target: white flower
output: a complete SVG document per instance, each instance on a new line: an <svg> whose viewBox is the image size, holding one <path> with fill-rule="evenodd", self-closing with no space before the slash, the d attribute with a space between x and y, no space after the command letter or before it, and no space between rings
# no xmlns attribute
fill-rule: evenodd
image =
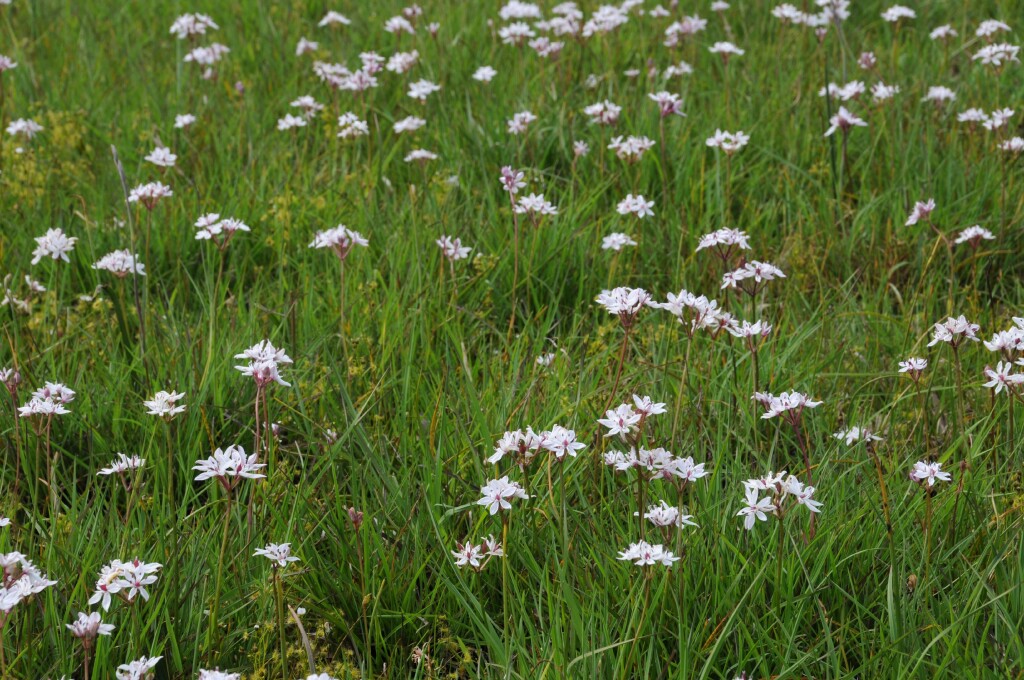
<svg viewBox="0 0 1024 680"><path fill-rule="evenodd" d="M973 55L972 59L987 65L1002 66L1004 62L1019 62L1018 56L1020 49L1018 46L1006 43L995 44L987 45L979 49L977 53Z"/></svg>
<svg viewBox="0 0 1024 680"><path fill-rule="evenodd" d="M950 343L955 349L965 340L980 341L976 334L980 327L976 324L968 322L965 317L962 315L956 318L950 317L944 322L933 324L933 339L928 344L929 348L941 342Z"/></svg>
<svg viewBox="0 0 1024 680"><path fill-rule="evenodd" d="M54 260L62 260L69 263L68 253L72 252L78 237L69 237L59 228L47 230L43 236L35 238L37 245L33 252L32 265L38 264L42 259L48 257Z"/></svg>
<svg viewBox="0 0 1024 680"><path fill-rule="evenodd" d="M368 125L365 121L361 120L352 112L347 112L338 118L339 131L336 135L341 138L353 138L370 134Z"/></svg>
<svg viewBox="0 0 1024 680"><path fill-rule="evenodd" d="M620 251L623 247L630 246L636 246L638 243L625 233L614 232L604 237L602 241L602 249L607 250Z"/></svg>
<svg viewBox="0 0 1024 680"><path fill-rule="evenodd" d="M130 191L128 201L142 203L147 209L152 210L160 199L172 196L173 192L170 187L165 185L160 182L152 182L136 186Z"/></svg>
<svg viewBox="0 0 1024 680"><path fill-rule="evenodd" d="M143 656L137 660L119 666L116 671L116 676L117 680L150 680L154 677L153 669L162 658L161 656L149 658Z"/></svg>
<svg viewBox="0 0 1024 680"><path fill-rule="evenodd" d="M180 114L175 116L175 120L174 127L177 129L183 129L190 126L196 122L196 118L194 115L186 113L187 114Z"/></svg>
<svg viewBox="0 0 1024 680"><path fill-rule="evenodd" d="M403 160L408 163L413 162L417 162L424 163L428 161L435 160L438 158L437 154L431 151L424 149L414 149L405 156Z"/></svg>
<svg viewBox="0 0 1024 680"><path fill-rule="evenodd" d="M145 157L145 160L155 165L162 167L174 167L177 156L171 152L169 148L157 146L150 154Z"/></svg>
<svg viewBox="0 0 1024 680"><path fill-rule="evenodd" d="M408 96L424 103L429 95L440 90L440 86L427 80L422 79L409 84Z"/></svg>
<svg viewBox="0 0 1024 680"><path fill-rule="evenodd" d="M208 29L216 30L219 28L210 17L204 14L197 14L187 13L178 17L171 25L169 32L174 35L180 40L200 35L205 35Z"/></svg>
<svg viewBox="0 0 1024 680"><path fill-rule="evenodd" d="M259 464L255 453L246 457L244 449L240 446L230 446L225 449L217 448L211 457L197 461L193 469L200 473L195 477L195 481L203 481L209 479L216 479L227 489L233 488L242 478L256 479L266 477L258 472L266 464Z"/></svg>
<svg viewBox="0 0 1024 680"><path fill-rule="evenodd" d="M965 229L960 232L955 240L955 244L968 243L975 247L983 240L994 240L995 236L989 231L983 228L978 225L974 225Z"/></svg>
<svg viewBox="0 0 1024 680"><path fill-rule="evenodd" d="M620 215L624 215L633 214L642 219L647 216L651 216L655 215L652 209L654 205L654 201L648 201L641 195L628 194L627 197L618 203L616 209Z"/></svg>
<svg viewBox="0 0 1024 680"><path fill-rule="evenodd" d="M830 126L826 131L824 136L828 137L835 133L837 130L841 130L845 133L854 126L859 126L866 127L867 123L847 110L844 106L840 106L838 112L830 118Z"/></svg>
<svg viewBox="0 0 1024 680"><path fill-rule="evenodd" d="M79 611L77 620L71 624L66 624L66 627L71 631L72 635L85 641L91 641L101 635L109 635L116 627L112 624L103 624L101 616L98 612L93 612L89 614Z"/></svg>
<svg viewBox="0 0 1024 680"><path fill-rule="evenodd" d="M1006 388L1011 395L1014 391L1014 388L1024 383L1024 374L1020 373L1016 374L1011 373L1013 366L1008 362L999 361L995 369L988 367L984 368L984 374L990 380L982 386L993 389L996 395Z"/></svg>
<svg viewBox="0 0 1024 680"><path fill-rule="evenodd" d="M773 513L776 508L770 497L766 497L758 499L758 488L747 487L745 491L745 506L736 515L744 517L744 528L749 531L753 529L756 520L767 521L767 513Z"/></svg>
<svg viewBox="0 0 1024 680"><path fill-rule="evenodd" d="M511 510L511 499L516 498L525 499L529 498L518 483L509 480L508 475L498 479L492 480L481 488L482 498L478 499L477 504L486 507L492 516L500 510Z"/></svg>
<svg viewBox="0 0 1024 680"><path fill-rule="evenodd" d="M127 250L117 250L106 255L92 265L92 269L109 271L119 278L124 278L129 274L133 273L142 276L146 274L144 265L138 261L138 256L133 254Z"/></svg>
<svg viewBox="0 0 1024 680"><path fill-rule="evenodd" d="M16 119L11 122L6 129L7 133L13 136L18 135L22 135L30 140L32 139L40 132L44 129L41 125L30 119Z"/></svg>
<svg viewBox="0 0 1024 680"><path fill-rule="evenodd" d="M441 248L443 256L452 262L467 258L472 248L463 246L459 238L452 238L446 235L443 235L434 242Z"/></svg>
<svg viewBox="0 0 1024 680"><path fill-rule="evenodd" d="M659 564L669 567L681 558L666 550L662 544L653 545L643 541L632 543L627 550L619 552L618 560L631 561L637 566L649 566Z"/></svg>
<svg viewBox="0 0 1024 680"><path fill-rule="evenodd" d="M951 477L950 474L941 470L941 464L937 462L927 463L923 461L916 462L910 474L910 479L919 483L926 482L928 487L933 487L936 481L950 481Z"/></svg>
<svg viewBox="0 0 1024 680"><path fill-rule="evenodd" d="M999 20L989 19L981 22L976 30L975 35L978 37L987 38L1001 31L1011 31L1009 25Z"/></svg>
<svg viewBox="0 0 1024 680"><path fill-rule="evenodd" d="M911 19L916 18L916 12L913 10L907 7L899 5L894 5L881 14L884 20L891 23L896 23L903 19Z"/></svg>
<svg viewBox="0 0 1024 680"><path fill-rule="evenodd" d="M480 66L473 74L472 78L478 82L489 83L497 75L497 71L490 66Z"/></svg>
<svg viewBox="0 0 1024 680"><path fill-rule="evenodd" d="M509 133L515 135L525 133L528 125L538 119L531 111L523 111L514 114L512 119L507 121L507 128Z"/></svg>
<svg viewBox="0 0 1024 680"><path fill-rule="evenodd" d="M734 133L717 130L712 137L707 138L706 145L712 148L719 148L728 155L732 155L747 145L750 137L740 130Z"/></svg>
<svg viewBox="0 0 1024 680"><path fill-rule="evenodd" d="M344 260L355 246L368 247L369 243L367 238L363 237L359 232L351 230L342 224L330 229L318 231L309 246L311 248L322 249L326 248L333 250L340 259Z"/></svg>
<svg viewBox="0 0 1024 680"><path fill-rule="evenodd" d="M296 46L295 56L301 56L310 52L316 52L319 48L319 42L309 40L301 36Z"/></svg>
<svg viewBox="0 0 1024 680"><path fill-rule="evenodd" d="M119 475L140 469L144 466L145 460L136 455L128 456L122 453L117 453L117 458L113 460L109 466L101 469L97 472L97 476L102 476Z"/></svg>
<svg viewBox="0 0 1024 680"><path fill-rule="evenodd" d="M336 11L331 10L327 12L317 25L320 27L325 27L333 25L348 25L352 23L348 18Z"/></svg>
<svg viewBox="0 0 1024 680"><path fill-rule="evenodd" d="M143 401L143 405L149 409L146 413L167 419L185 411L187 407L183 404L178 406L176 402L184 397L185 393L180 393L164 391L158 391L151 400Z"/></svg>
<svg viewBox="0 0 1024 680"><path fill-rule="evenodd" d="M276 126L278 131L286 131L307 126L307 120L305 117L295 116L291 114L287 114L278 120Z"/></svg>
<svg viewBox="0 0 1024 680"><path fill-rule="evenodd" d="M714 43L709 49L710 52L722 55L723 59L727 60L731 55L741 56L746 52L730 42L720 41Z"/></svg>
<svg viewBox="0 0 1024 680"><path fill-rule="evenodd" d="M922 101L932 101L939 105L948 101L954 101L956 98L956 94L950 88L943 86L930 86L926 95Z"/></svg>
<svg viewBox="0 0 1024 680"><path fill-rule="evenodd" d="M255 551L254 556L261 556L265 557L273 562L275 567L286 567L289 563L299 561L298 557L291 555L290 543L275 544L271 543L264 547Z"/></svg>

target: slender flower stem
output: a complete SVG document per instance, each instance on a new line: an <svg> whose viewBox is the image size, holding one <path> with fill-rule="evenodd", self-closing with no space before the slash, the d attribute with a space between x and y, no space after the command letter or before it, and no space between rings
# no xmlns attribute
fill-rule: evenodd
<svg viewBox="0 0 1024 680"><path fill-rule="evenodd" d="M625 356L627 349L630 332L630 328L626 327L624 332L623 341L620 350L616 375L613 387L609 397L608 407L610 407L615 398L618 388L623 368Z"/></svg>
<svg viewBox="0 0 1024 680"><path fill-rule="evenodd" d="M277 617L279 643L279 647L281 670L283 679L289 677L287 666L287 651L285 631L285 623L283 587L279 568L273 568Z"/></svg>
<svg viewBox="0 0 1024 680"><path fill-rule="evenodd" d="M223 582L223 568L229 535L231 503L232 503L230 488L228 489L224 515L220 550L218 560L214 596L210 609L210 623L207 636L207 654L212 661L214 654L214 647L217 636L217 616L221 591Z"/></svg>

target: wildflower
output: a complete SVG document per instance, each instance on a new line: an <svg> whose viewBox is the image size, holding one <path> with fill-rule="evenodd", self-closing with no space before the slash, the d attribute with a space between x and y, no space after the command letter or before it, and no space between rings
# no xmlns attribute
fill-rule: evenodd
<svg viewBox="0 0 1024 680"><path fill-rule="evenodd" d="M854 126L867 127L866 122L850 112L845 107L840 106L838 112L830 118L830 126L826 131L824 136L829 137L839 129L845 134Z"/></svg>
<svg viewBox="0 0 1024 680"><path fill-rule="evenodd" d="M17 62L13 61L10 57L0 54L0 75L6 71L12 70L18 66Z"/></svg>
<svg viewBox="0 0 1024 680"><path fill-rule="evenodd" d="M109 466L101 469L97 472L97 476L123 475L142 468L146 460L135 455L129 457L122 453L117 453L117 458L113 460Z"/></svg>
<svg viewBox="0 0 1024 680"><path fill-rule="evenodd" d="M843 101L848 101L856 98L865 92L866 88L863 82L855 80L840 86L834 83L830 83L819 91L819 96L823 97L828 96L832 98L837 98Z"/></svg>
<svg viewBox="0 0 1024 680"><path fill-rule="evenodd" d="M626 404L622 404L614 409L606 412L605 418L596 420L599 424L609 429L604 436L607 437L618 435L624 440L638 428L644 415L634 410L633 406Z"/></svg>
<svg viewBox="0 0 1024 680"><path fill-rule="evenodd" d="M586 447L584 443L577 441L575 431L563 427L556 424L545 439L544 448L554 454L557 460L561 461L568 455L575 458L578 451Z"/></svg>
<svg viewBox="0 0 1024 680"><path fill-rule="evenodd" d="M190 126L196 122L196 118L193 114L180 114L175 116L175 120L174 127L177 129L183 129Z"/></svg>
<svg viewBox="0 0 1024 680"><path fill-rule="evenodd" d="M512 508L510 500L514 498L529 499L526 493L518 483L510 480L507 475L498 479L492 480L481 488L482 498L478 500L477 504L486 507L492 516L500 510L507 510Z"/></svg>
<svg viewBox="0 0 1024 680"><path fill-rule="evenodd" d="M307 118L287 114L277 121L277 131L286 131L307 126Z"/></svg>
<svg viewBox="0 0 1024 680"><path fill-rule="evenodd" d="M637 242L627 235L623 233L614 232L604 237L602 241L602 249L607 250L620 251L623 247L630 246L636 246Z"/></svg>
<svg viewBox="0 0 1024 680"><path fill-rule="evenodd" d="M47 230L43 236L35 238L37 245L32 254L31 264L35 265L45 257L66 262L70 262L68 255L73 250L78 238L68 236L59 228Z"/></svg>
<svg viewBox="0 0 1024 680"><path fill-rule="evenodd" d="M21 135L30 140L32 139L40 132L44 129L41 125L30 119L16 119L11 122L6 129L7 133L12 136Z"/></svg>
<svg viewBox="0 0 1024 680"><path fill-rule="evenodd" d="M240 680L241 676L239 673L231 673L218 670L211 670L199 669L198 680Z"/></svg>
<svg viewBox="0 0 1024 680"><path fill-rule="evenodd" d="M296 46L295 55L297 56L301 56L307 53L316 52L319 48L319 42L309 40L301 36Z"/></svg>
<svg viewBox="0 0 1024 680"><path fill-rule="evenodd" d="M308 247L320 249L328 248L334 251L343 262L355 246L368 247L369 241L358 232L349 229L343 224L331 229L318 231Z"/></svg>
<svg viewBox="0 0 1024 680"><path fill-rule="evenodd" d="M658 104L661 117L664 118L672 115L685 116L686 114L682 112L682 99L676 94L665 91L648 94L648 98Z"/></svg>
<svg viewBox="0 0 1024 680"><path fill-rule="evenodd" d="M730 228L722 228L704 235L700 239L695 251L712 248L716 250L723 260L728 260L732 253L733 249L747 250L751 248L748 239L748 235L742 231Z"/></svg>
<svg viewBox="0 0 1024 680"><path fill-rule="evenodd" d="M194 481L203 481L209 479L216 479L227 491L231 491L243 478L254 479L265 478L258 471L266 465L256 463L257 457L255 453L246 457L244 449L240 446L230 446L225 449L217 448L211 457L197 461L193 469L199 472Z"/></svg>
<svg viewBox="0 0 1024 680"><path fill-rule="evenodd" d="M907 7L899 5L894 5L881 14L881 15L884 20L890 23L897 23L903 19L912 19L916 18L916 12L913 10Z"/></svg>
<svg viewBox="0 0 1024 680"><path fill-rule="evenodd" d="M799 392L792 392L783 392L778 396L767 394L768 400L764 403L766 410L761 419L770 419L777 416L781 416L788 421L797 421L805 408L815 408L824 402L814 401L804 394Z"/></svg>
<svg viewBox="0 0 1024 680"><path fill-rule="evenodd" d="M336 11L331 10L327 12L317 25L320 27L325 27L335 25L348 25L352 23L348 18Z"/></svg>
<svg viewBox="0 0 1024 680"><path fill-rule="evenodd" d="M408 92L408 96L421 102L425 102L429 95L440 90L440 86L427 80L421 79L410 84Z"/></svg>
<svg viewBox="0 0 1024 680"><path fill-rule="evenodd" d="M620 551L617 559L632 562L637 566L649 566L659 564L668 567L680 559L671 552L666 550L662 544L653 545L643 541L631 544L625 551Z"/></svg>
<svg viewBox="0 0 1024 680"><path fill-rule="evenodd" d="M617 157L630 163L634 163L638 161L646 151L654 146L654 141L642 136L630 136L624 139L621 135L612 139L608 146L609 149L615 151Z"/></svg>
<svg viewBox="0 0 1024 680"><path fill-rule="evenodd" d="M197 14L187 13L178 17L172 24L169 31L173 35L180 40L206 34L207 29L217 30L219 28L210 17L204 14Z"/></svg>
<svg viewBox="0 0 1024 680"><path fill-rule="evenodd" d="M174 166L177 156L171 152L169 148L157 146L150 154L145 157L145 160L157 166L166 168Z"/></svg>
<svg viewBox="0 0 1024 680"><path fill-rule="evenodd" d="M515 135L525 133L528 125L532 122L536 121L537 117L529 111L523 111L514 114L512 119L507 121L507 128L509 133Z"/></svg>
<svg viewBox="0 0 1024 680"><path fill-rule="evenodd" d="M907 373L916 381L918 380L922 372L926 369L928 364L927 360L923 358L912 357L904 361L899 361L899 373Z"/></svg>
<svg viewBox="0 0 1024 680"><path fill-rule="evenodd" d="M526 214L546 216L558 214L557 208L550 202L545 199L543 194L532 194L518 199L515 203L514 212L518 214Z"/></svg>
<svg viewBox="0 0 1024 680"><path fill-rule="evenodd" d="M426 122L424 119L413 116L409 116L395 122L393 126L394 132L398 134L417 130L424 126Z"/></svg>
<svg viewBox="0 0 1024 680"><path fill-rule="evenodd" d="M133 254L127 250L117 250L106 255L93 264L92 268L98 270L105 270L110 272L119 278L124 278L129 274L133 273L144 277L146 273L143 263L138 262L138 256Z"/></svg>
<svg viewBox="0 0 1024 680"><path fill-rule="evenodd" d="M866 427L853 426L847 430L842 430L833 434L833 437L838 440L844 441L847 446L863 441L870 443L882 441L882 438Z"/></svg>
<svg viewBox="0 0 1024 680"><path fill-rule="evenodd" d="M929 35L932 40L946 40L953 37L957 37L958 33L951 25L945 24L932 30Z"/></svg>
<svg viewBox="0 0 1024 680"><path fill-rule="evenodd" d="M171 188L159 182L152 182L136 186L130 192L128 202L142 203L148 210L152 210L161 199L169 197L173 195Z"/></svg>
<svg viewBox="0 0 1024 680"><path fill-rule="evenodd" d="M999 145L1000 150L1018 154L1024 152L1024 138L1016 136L1008 140L1003 141Z"/></svg>
<svg viewBox="0 0 1024 680"><path fill-rule="evenodd" d="M912 226L916 224L920 221L929 219L936 206L934 199L929 199L926 201L917 201L914 206L904 226Z"/></svg>
<svg viewBox="0 0 1024 680"><path fill-rule="evenodd" d="M86 647L90 646L91 642L101 635L109 635L116 627L112 624L106 624L102 622L101 615L97 612L93 612L87 615L83 612L79 612L77 620L71 624L66 624L66 626L71 632L74 637L81 639Z"/></svg>
<svg viewBox="0 0 1024 680"><path fill-rule="evenodd" d="M1020 47L1006 43L985 45L972 56L972 60L979 61L983 64L999 67L1005 62L1019 62L1018 56Z"/></svg>
<svg viewBox="0 0 1024 680"><path fill-rule="evenodd" d="M710 52L721 55L724 63L728 63L729 58L732 56L742 56L745 52L732 43L724 41L720 41L714 43L709 49Z"/></svg>
<svg viewBox="0 0 1024 680"><path fill-rule="evenodd" d="M874 53L869 51L865 51L860 54L858 58L858 66L864 70L873 70L877 64L877 59Z"/></svg>
<svg viewBox="0 0 1024 680"><path fill-rule="evenodd" d="M654 216L653 209L654 201L648 201L641 195L628 194L627 197L618 203L616 209L620 215L634 214L636 217L641 219L647 216Z"/></svg>
<svg viewBox="0 0 1024 680"><path fill-rule="evenodd" d="M587 106L583 109L583 113L590 119L589 123L607 126L615 125L618 121L621 113L621 107L607 100Z"/></svg>
<svg viewBox="0 0 1024 680"><path fill-rule="evenodd" d="M148 409L147 414L154 415L169 420L179 413L183 413L186 409L185 404L177 405L176 402L184 397L185 393L180 393L164 391L158 391L151 400L143 401L143 405Z"/></svg>
<svg viewBox="0 0 1024 680"><path fill-rule="evenodd" d="M716 129L715 135L706 139L706 146L713 148L720 148L726 155L730 156L745 147L749 141L749 136L740 130L735 133L726 132Z"/></svg>
<svg viewBox="0 0 1024 680"><path fill-rule="evenodd" d="M668 505L667 501L661 500L658 506L649 506L643 516L655 526L660 528L671 527L675 527L681 529L685 526L699 526L692 519L692 515L685 515L680 512L679 508ZM640 513L634 513L635 516Z"/></svg>
<svg viewBox="0 0 1024 680"><path fill-rule="evenodd" d="M422 149L416 149L409 152L404 158L404 162L416 162L425 163L426 161L435 160L438 158L437 154L428 150Z"/></svg>
<svg viewBox="0 0 1024 680"><path fill-rule="evenodd" d="M443 235L434 242L441 248L443 256L452 262L467 258L472 249L468 247L464 247L458 237L452 238L446 235Z"/></svg>
<svg viewBox="0 0 1024 680"><path fill-rule="evenodd" d="M1014 110L1008 108L1004 108L992 112L990 116L985 120L983 121L983 125L987 130L994 131L1004 126L1015 114Z"/></svg>
<svg viewBox="0 0 1024 680"><path fill-rule="evenodd" d="M264 547L255 551L254 556L263 556L270 560L275 568L281 568L286 567L289 563L299 561L298 557L291 555L290 543L275 544L271 543Z"/></svg>
<svg viewBox="0 0 1024 680"><path fill-rule="evenodd" d="M588 144L584 141L573 141L573 150L574 158L579 158L585 156L589 154L590 148Z"/></svg>
<svg viewBox="0 0 1024 680"><path fill-rule="evenodd" d="M514 22L504 26L499 30L498 34L503 44L517 46L522 45L530 39L535 37L536 34L529 25L524 22Z"/></svg>
<svg viewBox="0 0 1024 680"><path fill-rule="evenodd" d="M639 288L618 287L610 290L605 290L596 298L596 302L605 308L608 313L618 316L624 327L630 328L640 310L645 306L650 306L651 296L647 291Z"/></svg>
<svg viewBox="0 0 1024 680"><path fill-rule="evenodd" d="M481 560L483 557L481 546L476 546L468 541L465 544L457 543L457 550L450 552L455 559L457 567L469 566L474 569L479 569L481 566Z"/></svg>
<svg viewBox="0 0 1024 680"><path fill-rule="evenodd" d="M489 83L497 75L497 71L490 66L480 66L473 74L472 78L478 82Z"/></svg>
<svg viewBox="0 0 1024 680"><path fill-rule="evenodd" d="M950 317L944 322L934 324L933 331L933 339L928 344L929 348L941 342L949 343L955 349L965 340L980 341L976 334L980 327L976 324L968 322L965 317L962 315L956 318Z"/></svg>
<svg viewBox="0 0 1024 680"><path fill-rule="evenodd" d="M941 470L941 464L937 462L927 463L923 461L915 463L910 473L910 479L920 484L925 482L929 488L933 487L936 481L950 481L951 477L950 474Z"/></svg>
<svg viewBox="0 0 1024 680"><path fill-rule="evenodd" d="M965 229L960 232L954 242L956 244L968 243L973 248L977 248L980 244L982 240L994 240L995 236L989 231L983 228L978 225L974 225Z"/></svg>
<svg viewBox="0 0 1024 680"><path fill-rule="evenodd" d="M956 100L956 94L950 88L943 86L933 86L928 89L926 96L925 96L922 101L931 101L935 102L937 106L941 106L944 102L950 102Z"/></svg>
<svg viewBox="0 0 1024 680"><path fill-rule="evenodd" d="M151 680L154 676L153 670L163 656L148 658L144 656L129 663L118 666L116 673L116 680Z"/></svg>
<svg viewBox="0 0 1024 680"><path fill-rule="evenodd" d="M987 388L993 388L995 394L1000 393L1005 387L1011 395L1015 392L1015 387L1024 383L1024 374L1011 374L1012 366L1009 362L999 361L995 369L986 366L984 373L989 380L983 386Z"/></svg>
<svg viewBox="0 0 1024 680"><path fill-rule="evenodd" d="M341 138L352 138L362 136L369 134L369 128L367 122L360 120L353 112L347 112L338 118L339 131L336 135Z"/></svg>
<svg viewBox="0 0 1024 680"><path fill-rule="evenodd" d="M976 30L975 35L987 39L1001 31L1010 31L1010 26L1001 21L990 19L981 22Z"/></svg>
<svg viewBox="0 0 1024 680"><path fill-rule="evenodd" d="M744 528L749 531L753 529L756 520L767 521L767 513L772 513L777 509L770 497L765 497L758 500L758 489L747 487L745 491L746 505L736 515L744 517Z"/></svg>

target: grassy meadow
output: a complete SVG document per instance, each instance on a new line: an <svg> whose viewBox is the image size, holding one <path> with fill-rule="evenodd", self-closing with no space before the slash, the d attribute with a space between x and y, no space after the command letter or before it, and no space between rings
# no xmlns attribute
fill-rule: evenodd
<svg viewBox="0 0 1024 680"><path fill-rule="evenodd" d="M1024 71L1014 55L1024 14L1015 0L913 2L906 16L875 0L776 9L768 2L628 2L618 5L432 0L413 10L399 2L14 0L0 4L0 326L0 436L2 440L0 641L3 678L426 678L1024 678L1024 454L1013 418L1024 421L1024 319L1022 266ZM747 531L745 483L783 469L795 476L754 488L769 510ZM495 514L481 503L481 487L506 476L514 492ZM697 525L661 526L641 516L660 502ZM245 452L199 481L196 464L232 447ZM721 228L740 230L749 248L698 245ZM621 403L632 422L620 436L598 421ZM68 630L80 614L97 613L115 629ZM688 300L674 310L648 306L638 290ZM270 561L255 551L284 542L297 561ZM717 131L749 135L736 149L709 146ZM619 559L643 539L662 560ZM520 431L503 458L489 462L505 432ZM145 462L104 475L120 452ZM544 448L569 430L583 448ZM784 276L750 276L753 261L774 265ZM760 320L771 332L742 337L741 322ZM633 394L665 405L638 417ZM466 565L453 554L493 537ZM1003 62L987 65L984 49L1006 44ZM911 356L928 360L923 371L899 371ZM251 351L263 339L288 355ZM212 212L210 239L194 223ZM523 176L508 192L503 167ZM465 254L435 242L458 237ZM291 106L308 94L322 109ZM604 125L589 106L607 101Z"/></svg>

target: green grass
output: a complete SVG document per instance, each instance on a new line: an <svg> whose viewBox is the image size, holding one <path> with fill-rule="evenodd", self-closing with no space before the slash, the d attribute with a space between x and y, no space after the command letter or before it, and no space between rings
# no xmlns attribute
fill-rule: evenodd
<svg viewBox="0 0 1024 680"><path fill-rule="evenodd" d="M497 41L498 3L427 2L418 35L397 39L380 28L400 3L131 3L16 0L0 10L0 50L20 63L2 76L5 121L30 116L46 127L31 145L4 134L0 196L0 260L18 297L27 273L48 288L26 315L4 306L1 363L22 370L18 404L46 380L62 381L79 394L53 426L59 509L50 511L39 440L21 420L22 494L13 495L16 430L10 407L0 408L5 453L0 510L14 525L0 531L0 551L21 551L59 584L14 610L2 633L9 675L18 678L84 677L82 648L64 626L86 607L100 567L117 557L165 563L149 602L115 603L103 619L118 628L95 648L92 678L113 678L116 666L143 655L162 655L157 677L190 677L215 666L254 678L281 678L277 612L269 563L252 552L269 542L289 542L301 561L283 572L284 601L301 615L317 671L339 678L735 678L1022 677L1024 653L1021 449L1008 430L1007 397L982 388L982 369L998 359L974 342L962 352L965 388L958 394L949 347L926 348L932 323L963 313L989 337L1021 314L1021 162L994 152L993 134L955 122L959 110L1023 108L1020 64L996 74L971 60L974 26L987 17L1020 23L1016 2L917 3L918 18L894 31L878 17L887 4L864 0L821 47L807 28L781 26L766 3L732 3L727 26L701 3L709 28L675 52L661 46L668 20L637 16L615 33L567 46L554 62ZM749 302L722 298L719 261L694 249L700 236L725 225L749 232L753 258L775 263L787 273L758 299L757 315L775 327L760 356L761 389L800 390L826 402L804 416L821 513L809 540L804 509L787 518L780 565L778 522L741 529L742 480L776 469L804 470L791 429L753 416L751 358L738 342L698 332L681 394L685 333L666 312L645 309L632 333L619 389L612 394L622 331L592 300L606 286L641 286L660 299L681 287L717 298L737 316L753 320ZM683 533L679 563L645 573L615 557L638 537L635 488L600 462L610 447L595 419L635 392L667 403L669 413L651 421L649 442L709 465L684 500L699 527ZM253 445L255 387L235 370L232 356L265 337L289 352L288 387L269 388L269 418L282 426L266 481L246 482L231 512L215 645L207 644L226 500L212 482L194 483L191 467L218 447ZM589 448L563 466L541 457L519 478L535 496L512 509L506 557L477 574L454 566L455 542L501 532L501 522L476 505L479 487L498 474L485 460L505 429L573 427ZM361 51L419 50L420 62L409 75L379 74L380 85L363 101L327 90L293 49L301 35L321 42L318 58L357 67ZM132 240L111 146L116 146L130 185L161 178L175 193L152 213L133 212L132 231L149 276L137 280L147 328L143 353L131 282L91 269L92 262ZM901 94L878 106L866 95L849 107L870 123L850 133L848 170L837 202L838 137L827 141L826 79L899 84ZM560 210L538 228L522 224L519 287L513 295L512 213L497 180L502 165L513 165ZM184 11L208 12L222 27L208 37L232 48L210 82L166 29ZM601 149L615 133L659 137L657 106L646 95L662 88L682 94L687 117L666 121L666 142L629 167ZM934 227L947 235L977 223L998 235L976 251L957 245L950 256L928 225L902 226L914 201L935 197ZM307 248L315 232L341 222L371 239L346 261L344 327L338 262L329 252ZM933 496L931 558L925 578L925 496L906 477L913 463L931 456L954 475ZM208 211L239 218L253 228L232 241L222 262L212 244L194 240L194 219ZM889 539L876 467L863 445L848 448L830 433L860 423L883 431L878 457L893 520ZM57 226L80 239L69 263L29 264L35 236ZM116 479L95 475L118 451L147 458L132 509ZM328 105L324 114L295 135L274 130L290 101L305 93ZM162 388L186 392L187 412L168 424L146 414L141 402ZM650 57L660 69L684 58L695 73L664 83L623 77ZM752 142L728 163L703 143L718 128L749 132ZM587 124L581 108L606 97L624 108L614 133ZM290 618L284 625L289 679L310 672L300 633ZM433 240L458 235L477 257L446 271ZM637 223L614 212L627 192L655 199L655 217ZM370 138L337 140L335 118L351 108L371 124ZM923 400L896 364L912 354L929 358ZM178 154L177 168L162 174L142 159L160 140ZM612 257L599 243L609 231L628 231L641 245ZM424 106L406 96L407 83L423 77L442 85ZM524 109L540 117L523 138L507 135L505 121ZM729 38L747 51L724 68L707 46ZM921 99L931 84L954 88L957 102L941 110ZM927 33L947 21L960 32L946 55ZM354 24L334 30L315 27L329 7L347 13ZM394 135L391 124L410 114L429 121L413 135ZM423 168L401 161L415 147L440 155ZM869 49L878 55L878 75L859 70L856 56ZM469 78L484 63L500 73L488 87ZM653 481L653 500L677 501L673 487ZM173 130L174 115L188 111L199 119L189 130ZM588 140L592 154L572 163L574 140ZM349 506L366 513L358 533L349 521ZM548 370L534 360L555 351ZM436 41L422 26L441 23Z"/></svg>

